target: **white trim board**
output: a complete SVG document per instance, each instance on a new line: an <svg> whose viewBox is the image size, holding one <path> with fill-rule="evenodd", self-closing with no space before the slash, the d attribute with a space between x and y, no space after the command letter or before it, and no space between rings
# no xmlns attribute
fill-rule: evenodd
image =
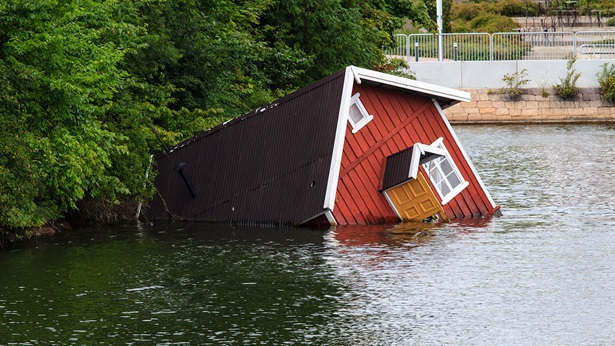
<svg viewBox="0 0 615 346"><path fill-rule="evenodd" d="M464 158L468 164L481 188L486 195L488 199L491 204L492 208L496 208L497 206L485 186L477 171L465 150L463 146L445 115L437 100L433 99L433 101L439 113L458 146Z"/></svg>

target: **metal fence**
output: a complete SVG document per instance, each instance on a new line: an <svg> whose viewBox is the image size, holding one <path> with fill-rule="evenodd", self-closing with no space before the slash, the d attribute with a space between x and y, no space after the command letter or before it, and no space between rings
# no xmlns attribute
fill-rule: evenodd
<svg viewBox="0 0 615 346"><path fill-rule="evenodd" d="M584 31L575 33L571 32L524 32L502 33L466 33L442 34L442 56L445 61L490 61L513 60L567 60L572 58L581 59L615 59L615 31ZM387 55L405 59L409 62L430 61L438 61L438 34L416 34L408 35L400 34L395 37L395 46L384 50Z"/></svg>

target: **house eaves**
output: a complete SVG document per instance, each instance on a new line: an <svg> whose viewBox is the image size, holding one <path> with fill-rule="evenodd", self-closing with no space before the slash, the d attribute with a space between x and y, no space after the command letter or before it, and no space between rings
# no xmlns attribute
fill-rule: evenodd
<svg viewBox="0 0 615 346"><path fill-rule="evenodd" d="M353 74L354 79L359 85L365 81L377 85L386 86L407 91L431 98L435 98L441 104L452 104L460 102L470 102L470 95L468 92L414 80L384 73L358 67L350 66L349 69Z"/></svg>

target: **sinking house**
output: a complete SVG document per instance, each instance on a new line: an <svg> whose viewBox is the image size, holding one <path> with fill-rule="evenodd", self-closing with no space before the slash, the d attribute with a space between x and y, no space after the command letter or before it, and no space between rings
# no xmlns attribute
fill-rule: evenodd
<svg viewBox="0 0 615 346"><path fill-rule="evenodd" d="M443 220L491 215L499 210L487 191L441 109L457 102L469 101L469 93L351 66L346 69L301 89L268 105L215 127L179 144L167 152L155 156L155 185L157 192L144 214L148 220L165 220L171 218L200 221L282 225L321 224L378 224L438 217Z"/></svg>

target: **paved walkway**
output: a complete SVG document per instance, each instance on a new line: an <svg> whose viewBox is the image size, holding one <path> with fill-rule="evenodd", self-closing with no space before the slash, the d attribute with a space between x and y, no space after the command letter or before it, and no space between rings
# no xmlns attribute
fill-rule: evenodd
<svg viewBox="0 0 615 346"><path fill-rule="evenodd" d="M613 31L615 28L607 26L607 23L610 17L584 16L578 16L574 17L568 16L561 16L556 15L552 16L530 17L513 17L512 19L520 26L520 30L526 32L541 32L545 31L552 32L559 32L563 31L568 32L591 31Z"/></svg>

